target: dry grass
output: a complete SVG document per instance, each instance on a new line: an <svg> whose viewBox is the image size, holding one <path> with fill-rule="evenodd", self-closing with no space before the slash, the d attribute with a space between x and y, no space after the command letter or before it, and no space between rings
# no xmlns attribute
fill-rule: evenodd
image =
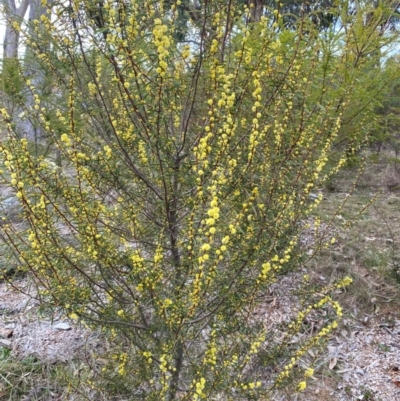
<svg viewBox="0 0 400 401"><path fill-rule="evenodd" d="M31 356L22 360L12 356L9 351L5 348L0 347L0 401L86 401L90 400L97 401L112 401L127 400L121 395L111 395L105 390L100 390L98 386L93 384L102 379L96 375L97 368L83 360L79 359L51 364L45 362Z"/></svg>
<svg viewBox="0 0 400 401"><path fill-rule="evenodd" d="M361 343L366 332L380 346L383 328L390 327L389 332L400 319L400 177L397 166L387 164L388 155L384 155L384 162L369 163L355 187L351 178L354 174L350 171L344 171L330 184L330 190L324 189L324 200L315 214L322 216L331 216L354 187L353 195L348 199L340 212L332 221L332 228L339 232L336 244L328 250L323 250L317 258L308 263L307 267L315 284L322 285L347 275L353 277L353 283L344 293L336 295L344 309L344 318L337 337L342 343L349 332L362 333L353 341ZM355 388L343 381L343 366L337 365L329 369L330 358L325 351L319 360L319 367L316 372L316 380L311 380L308 389L302 394L294 395L287 400L318 401L344 400L349 401L361 399L375 401L399 399L396 386L388 379L384 382L385 391L376 390L372 391L360 377L360 384ZM391 355L398 360L400 353L396 348L390 347ZM375 201L360 214L358 213L375 197ZM380 358L379 353L381 349L377 346L376 359ZM392 389L394 393L387 394L387 388ZM384 375L389 372L381 372L382 381ZM340 336L341 331L345 333L344 338ZM348 224L348 229L342 228Z"/></svg>
<svg viewBox="0 0 400 401"><path fill-rule="evenodd" d="M358 306L362 311L369 312L378 305L385 308L389 305L389 310L399 306L400 262L400 191L388 190L386 177L390 167L380 164L367 165L366 171L360 178L352 195L347 201L340 214L335 217L333 224L339 227L346 223L350 223L349 229L341 230L337 242L333 248L322 252L310 265L314 273L319 274L327 280L332 280L347 275L352 276L354 283L343 298L342 302L349 307ZM338 190L331 193L325 192L325 201L321 203L318 213L322 215L332 215L337 207L351 190L352 182L347 177L352 175L345 171L337 180L335 185ZM360 210L374 198L376 199L359 215Z"/></svg>

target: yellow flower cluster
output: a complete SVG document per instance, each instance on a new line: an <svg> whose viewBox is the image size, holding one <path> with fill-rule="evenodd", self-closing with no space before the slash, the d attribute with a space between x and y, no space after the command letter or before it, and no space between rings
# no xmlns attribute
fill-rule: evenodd
<svg viewBox="0 0 400 401"><path fill-rule="evenodd" d="M250 389L254 389L257 388L261 386L261 382L259 381L255 382L243 383L242 382L241 387L244 390Z"/></svg>
<svg viewBox="0 0 400 401"><path fill-rule="evenodd" d="M167 35L168 31L168 26L162 23L161 19L157 18L154 22L153 34L154 38L154 44L156 45L158 54L158 66L156 69L157 73L162 77L164 77L168 65L165 59L168 57L169 53L168 49L169 49L171 42L169 36Z"/></svg>
<svg viewBox="0 0 400 401"><path fill-rule="evenodd" d="M198 400L198 399L203 397L204 396L203 391L205 387L206 380L204 378L200 378L200 380L195 382L195 389L196 393L193 396L193 400Z"/></svg>
<svg viewBox="0 0 400 401"><path fill-rule="evenodd" d="M204 360L204 364L208 364L211 365L211 370L214 370L214 368L217 364L217 347L215 340L210 342Z"/></svg>
<svg viewBox="0 0 400 401"><path fill-rule="evenodd" d="M148 363L150 363L148 364L152 363L152 353L147 351L143 352L143 355L147 362Z"/></svg>
<svg viewBox="0 0 400 401"><path fill-rule="evenodd" d="M307 387L307 385L306 381L303 381L299 382L297 389L298 391L302 391L306 389L305 388Z"/></svg>
<svg viewBox="0 0 400 401"><path fill-rule="evenodd" d="M119 357L119 361L120 361L118 368L118 374L122 376L125 376L127 372L126 371L126 366L128 358L127 354L125 353L121 353Z"/></svg>

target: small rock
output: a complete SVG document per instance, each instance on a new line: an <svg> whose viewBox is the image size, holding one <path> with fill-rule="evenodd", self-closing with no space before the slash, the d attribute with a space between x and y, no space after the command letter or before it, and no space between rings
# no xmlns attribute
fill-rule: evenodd
<svg viewBox="0 0 400 401"><path fill-rule="evenodd" d="M52 327L55 329L58 330L68 331L66 330L71 330L71 326L67 323L64 323L60 322L62 323L58 323Z"/></svg>

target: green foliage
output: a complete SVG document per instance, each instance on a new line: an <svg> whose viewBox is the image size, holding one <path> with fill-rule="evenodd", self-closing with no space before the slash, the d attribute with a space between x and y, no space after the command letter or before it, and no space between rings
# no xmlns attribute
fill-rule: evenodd
<svg viewBox="0 0 400 401"><path fill-rule="evenodd" d="M384 89L379 97L379 104L377 105L375 110L377 123L375 128L371 137L371 144L376 146L379 150L383 144L387 146L397 154L400 148L398 132L400 121L398 116L400 104L400 83L398 74L399 66L397 57L390 57L385 63L382 68L382 80L390 83ZM394 159L391 161L397 163Z"/></svg>
<svg viewBox="0 0 400 401"><path fill-rule="evenodd" d="M0 110L10 138L1 143L3 185L10 187L23 208L24 224L20 226L5 218L0 228L8 246L12 248L20 270L31 272L43 306L62 309L71 318L107 332L115 345L109 364L102 369L110 391L125 391L132 400L260 399L272 396L280 385L302 391L312 371L299 363L309 349L326 340L343 313L331 294L352 282L350 278L317 290L307 286L307 277L303 278L296 317L279 328L266 327L255 313L264 307L264 294L284 275L300 266L305 250L301 245L304 222L311 215L323 196L309 202L310 193L324 184L345 164L347 152L367 139L368 129L361 129L372 106L371 97L358 96L365 86L364 75L377 61L358 50L381 46L381 37L356 19L346 32L323 38L311 23L299 24L296 31L285 29L278 9L272 19L262 17L260 23L248 25L250 10L215 0L207 3L199 13L204 29L193 29L193 46L181 44L179 34L180 3L170 3L166 10L150 1L104 2L104 29L99 33L98 20L91 15L92 2L83 7L73 2L73 14L62 3L51 6L60 19L56 24L43 15L35 40L24 39L47 73L57 83L52 100L50 92L43 107L42 90L29 80L24 83L35 101L26 111L51 139L47 158L33 154L26 139L21 140L12 123L13 117L4 108ZM289 340L307 330L302 321L309 315L326 314L331 317L319 331L292 346ZM317 236L314 252L333 243L316 217L313 224ZM352 124L341 148L346 115ZM60 154L61 166L51 160ZM271 374L265 375L266 360Z"/></svg>
<svg viewBox="0 0 400 401"><path fill-rule="evenodd" d="M2 89L6 95L13 99L20 99L23 92L24 82L21 76L20 71L20 65L18 59L11 58L9 59L5 58L3 61L1 77L2 79Z"/></svg>

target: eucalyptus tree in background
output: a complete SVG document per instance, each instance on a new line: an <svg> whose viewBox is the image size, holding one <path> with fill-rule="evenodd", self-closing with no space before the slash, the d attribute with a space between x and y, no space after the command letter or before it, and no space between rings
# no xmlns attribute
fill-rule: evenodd
<svg viewBox="0 0 400 401"><path fill-rule="evenodd" d="M43 89L45 72L28 45L21 43L21 30L25 30L25 38L27 33L33 42L42 28L42 16L46 14L50 9L49 7L44 7L40 0L24 0L17 6L14 0L4 0L3 5L3 15L6 25L3 49L2 78L5 101L12 120L19 128L20 135L25 137L32 141L37 141L42 135L41 128L35 121L33 114L35 103L31 92L25 82L28 80L34 83L36 88L42 87ZM28 17L26 14L29 7L29 12ZM23 45L23 52L21 52L21 45ZM27 109L31 113L24 113Z"/></svg>
<svg viewBox="0 0 400 401"><path fill-rule="evenodd" d="M20 31L16 25L20 25L27 11L28 7L30 3L30 0L23 0L18 6L14 0L2 0L2 8L4 15L6 24L3 47L3 60L10 59L16 59L18 56L18 49L19 45Z"/></svg>
<svg viewBox="0 0 400 401"><path fill-rule="evenodd" d="M41 63L37 58L30 45L26 46L23 62L22 72L24 79L34 85L37 91L36 95L41 97L42 101L42 108L45 104L46 100L45 94L52 88L46 87L45 76L46 72ZM31 141L36 143L43 138L44 132L41 125L37 123L38 119L35 110L35 99L32 92L28 86L24 88L24 96L22 109L27 109L31 112L25 114L24 118L21 118L18 122L22 135ZM42 18L47 15L47 11L51 11L51 1L47 2L46 7L41 0L30 0L30 6L28 20L27 34L33 43L38 36L45 37L44 28L42 22ZM41 41L42 51L44 54L50 47L50 42Z"/></svg>
<svg viewBox="0 0 400 401"><path fill-rule="evenodd" d="M383 33L390 26L391 29L395 27L399 18L399 12L400 2L395 0L390 2L374 1L362 5L357 1L340 2L333 0L316 0L312 1L294 0L236 0L235 3L242 6L246 5L249 9L249 22L259 22L262 16L274 17L274 10L279 10L283 22L286 27L294 27L298 21L310 20L316 28L321 31L326 30L341 20L341 23L346 24L346 19L354 17L358 12L365 12L367 6L370 9L365 16L365 21L368 25L369 21L377 22L376 18L372 18L372 14L382 12L381 18L378 24ZM178 15L176 23L180 41L184 41L188 32L188 24L196 25L201 20L200 15L202 8L207 6L207 2L196 0L182 0L177 7ZM167 0L165 3L167 8L173 4L173 0Z"/></svg>
<svg viewBox="0 0 400 401"><path fill-rule="evenodd" d="M20 27L27 11L30 0L23 0L19 5L13 0L2 0L1 5L2 20L5 24L4 40L3 45L3 56L1 65L2 75L2 85L3 99L12 115L16 106L16 98L20 97L23 85L20 75L20 62L19 58L20 34Z"/></svg>

